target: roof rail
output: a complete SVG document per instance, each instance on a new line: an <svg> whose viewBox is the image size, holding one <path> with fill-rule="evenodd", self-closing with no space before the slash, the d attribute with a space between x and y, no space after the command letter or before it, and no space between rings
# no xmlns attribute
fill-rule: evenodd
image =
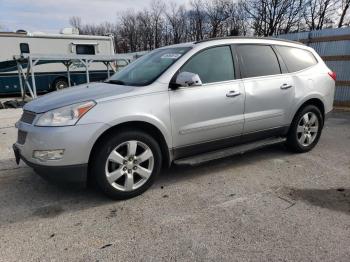
<svg viewBox="0 0 350 262"><path fill-rule="evenodd" d="M228 40L230 39L235 40L244 39L261 40L272 40L276 41L287 42L297 44L304 45L303 43L296 41L295 41L284 39L269 37L256 37L238 36L226 36L228 37L223 37L211 38L198 41L194 42L194 44L196 44L210 41L221 40Z"/></svg>

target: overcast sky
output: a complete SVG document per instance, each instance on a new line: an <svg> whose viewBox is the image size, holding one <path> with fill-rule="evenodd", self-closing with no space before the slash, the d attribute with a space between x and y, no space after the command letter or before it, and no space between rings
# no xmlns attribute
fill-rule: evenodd
<svg viewBox="0 0 350 262"><path fill-rule="evenodd" d="M117 14L130 9L137 11L148 7L152 0L0 0L0 26L8 30L15 31L19 29L24 29L28 31L38 31L56 33L61 29L69 26L68 20L72 16L78 16L82 18L83 23L98 23L107 21L111 22L115 22L117 18ZM188 0L172 0L180 4L188 3Z"/></svg>

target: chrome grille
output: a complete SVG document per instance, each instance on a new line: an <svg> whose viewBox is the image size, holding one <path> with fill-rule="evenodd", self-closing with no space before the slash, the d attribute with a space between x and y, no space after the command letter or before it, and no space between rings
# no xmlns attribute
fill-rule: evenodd
<svg viewBox="0 0 350 262"><path fill-rule="evenodd" d="M24 144L26 140L27 132L19 130L18 132L17 143L22 145Z"/></svg>
<svg viewBox="0 0 350 262"><path fill-rule="evenodd" d="M24 111L21 117L20 121L25 123L32 124L36 116L36 114L32 112L28 111Z"/></svg>

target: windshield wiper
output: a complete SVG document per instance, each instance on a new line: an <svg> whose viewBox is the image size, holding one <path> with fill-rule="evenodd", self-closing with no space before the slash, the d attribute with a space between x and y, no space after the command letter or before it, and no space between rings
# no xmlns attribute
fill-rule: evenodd
<svg viewBox="0 0 350 262"><path fill-rule="evenodd" d="M110 79L112 80L105 81L105 83L108 83L120 85L125 85L125 82L124 82L120 80L116 80Z"/></svg>

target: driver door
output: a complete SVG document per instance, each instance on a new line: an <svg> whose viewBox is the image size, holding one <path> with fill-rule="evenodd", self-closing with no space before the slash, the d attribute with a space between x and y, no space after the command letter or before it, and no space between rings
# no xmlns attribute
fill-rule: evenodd
<svg viewBox="0 0 350 262"><path fill-rule="evenodd" d="M244 87L241 80L235 78L234 62L231 47L229 45L214 47L200 51L190 58L180 70L180 72L189 72L198 74L203 84L201 86L183 87L170 91L170 106L174 152L174 157L179 158L232 145L238 140L243 131L244 119L244 104L245 96Z"/></svg>

